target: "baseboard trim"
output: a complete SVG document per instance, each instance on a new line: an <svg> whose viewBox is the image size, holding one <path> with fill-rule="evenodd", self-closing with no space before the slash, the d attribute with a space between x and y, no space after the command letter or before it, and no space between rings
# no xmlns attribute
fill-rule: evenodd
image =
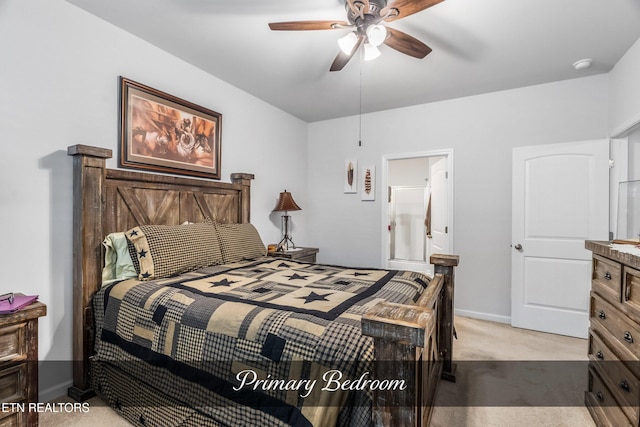
<svg viewBox="0 0 640 427"><path fill-rule="evenodd" d="M72 379L71 380L55 385L39 392L39 402L48 402L53 400L67 395L67 390L73 383Z"/></svg>
<svg viewBox="0 0 640 427"><path fill-rule="evenodd" d="M511 316L505 316L492 314L467 310L455 309L455 315L489 321L506 324L511 324Z"/></svg>

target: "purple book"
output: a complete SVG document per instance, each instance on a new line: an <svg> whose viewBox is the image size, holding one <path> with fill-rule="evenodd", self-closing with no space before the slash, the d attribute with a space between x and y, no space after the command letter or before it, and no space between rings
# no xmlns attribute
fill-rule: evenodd
<svg viewBox="0 0 640 427"><path fill-rule="evenodd" d="M29 305L34 302L38 299L38 295L27 296L25 295L15 294L12 303L7 300L0 301L0 314L9 314L17 311Z"/></svg>

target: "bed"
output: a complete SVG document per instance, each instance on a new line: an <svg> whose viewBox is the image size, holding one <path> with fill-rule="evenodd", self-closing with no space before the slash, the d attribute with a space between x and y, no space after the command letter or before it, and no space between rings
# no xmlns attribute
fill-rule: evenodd
<svg viewBox="0 0 640 427"><path fill-rule="evenodd" d="M68 154L74 157L74 350L73 384L68 395L81 402L96 393L132 423L139 425L165 425L424 426L428 425L439 378L455 381L455 365L452 360L454 267L459 263L456 255L432 255L435 273L433 279L413 272L320 265L262 256L257 246L250 256L235 253L251 246L250 207L251 174L231 174L231 184L105 168L112 150L80 145L68 147ZM129 231L132 258L153 251L155 262L173 250L158 251L153 245L167 236L167 232L196 230L196 234L217 233L221 258L176 274L159 261L149 270L146 257L138 258L137 277L102 286L104 259L103 239L112 233Z"/></svg>

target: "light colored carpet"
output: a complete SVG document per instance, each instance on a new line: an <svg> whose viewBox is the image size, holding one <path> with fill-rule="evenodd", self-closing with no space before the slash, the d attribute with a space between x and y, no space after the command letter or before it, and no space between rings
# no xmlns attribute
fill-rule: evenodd
<svg viewBox="0 0 640 427"><path fill-rule="evenodd" d="M587 385L586 365L588 340L580 339L514 328L508 325L460 317L455 320L458 339L454 343L454 361L459 360L455 384L441 380L431 423L431 427L501 427L510 426L545 427L595 427L586 407L581 404ZM487 405L463 406L449 406L449 402L466 402L476 402L490 401ZM550 406L526 406L527 402L538 401L543 393L542 400ZM569 405L561 406L563 402L573 402ZM504 404L497 407L496 401ZM559 368L566 371L558 373ZM557 363L548 361L563 361Z"/></svg>
<svg viewBox="0 0 640 427"><path fill-rule="evenodd" d="M562 400L581 401L587 382L586 368L562 383L549 387L543 379L550 377L548 373L538 372L539 384L527 378L520 381L507 374L513 366L529 368L528 363L511 365L505 361L585 361L587 352L587 341L573 338L518 329L502 324L458 317L455 321L458 338L454 344L454 360L459 360L456 383L441 381L431 423L431 427L593 427L594 424L585 407L580 405L566 406L526 406L527 399L533 395L528 391L531 386L541 387L540 392L546 395L557 392ZM64 426L73 427L122 427L131 425L97 398L89 399L89 410L85 413L44 413L40 415L40 427ZM492 395L499 390L514 398L513 402L523 402L521 407L510 403L496 407ZM491 403L474 406L449 406L458 402L484 402L486 398ZM533 363L530 369L539 370L545 366ZM55 402L67 402L69 398L63 397ZM575 400L567 395L575 395Z"/></svg>

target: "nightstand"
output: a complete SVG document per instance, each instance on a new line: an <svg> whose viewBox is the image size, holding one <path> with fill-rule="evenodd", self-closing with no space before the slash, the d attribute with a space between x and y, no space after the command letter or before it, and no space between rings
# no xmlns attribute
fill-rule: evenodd
<svg viewBox="0 0 640 427"><path fill-rule="evenodd" d="M280 257L285 258L291 259L297 261L305 262L316 263L316 255L320 250L317 248L299 247L295 250L280 252L268 252L268 256Z"/></svg>
<svg viewBox="0 0 640 427"><path fill-rule="evenodd" d="M34 427L38 425L38 411L29 410L29 403L38 403L38 318L46 314L46 304L36 302L14 313L8 314L0 314L0 404L3 408L0 412L0 426L22 426ZM11 404L12 409L6 410L7 404Z"/></svg>

